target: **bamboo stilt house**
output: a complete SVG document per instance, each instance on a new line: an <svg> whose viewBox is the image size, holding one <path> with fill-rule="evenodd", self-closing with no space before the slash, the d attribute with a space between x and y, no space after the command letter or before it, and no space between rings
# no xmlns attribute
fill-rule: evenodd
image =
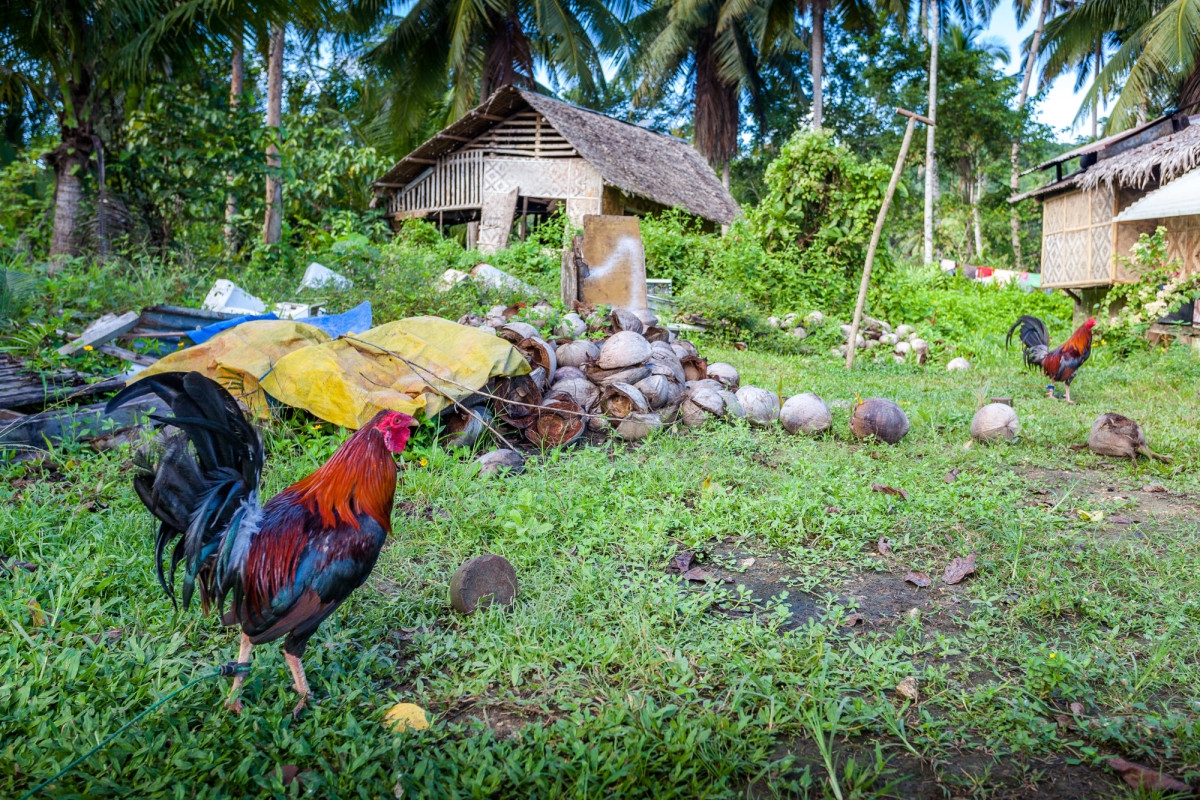
<svg viewBox="0 0 1200 800"><path fill-rule="evenodd" d="M561 208L574 225L581 227L584 214L645 214L676 206L716 225L732 222L741 211L708 164L687 142L522 89L507 85L405 157L373 183L375 207L382 204L394 225L407 218L422 218L446 225L467 223L467 245L487 252L507 247L515 216L547 215Z"/></svg>
<svg viewBox="0 0 1200 800"><path fill-rule="evenodd" d="M1129 219L1120 217L1131 205L1200 165L1200 117L1175 113L1068 152L1043 163L1027 172L1055 170L1054 178L1048 184L1009 199L1013 204L1032 197L1042 204L1043 221L1041 270L1043 287L1063 289L1074 296L1080 308L1087 306L1085 293L1137 279L1125 269L1120 257L1127 256L1141 233L1153 233L1159 225L1166 228L1170 255L1180 260L1186 272L1200 272L1200 208L1193 214L1171 214L1160 217ZM1077 163L1074 171L1066 171L1073 161Z"/></svg>

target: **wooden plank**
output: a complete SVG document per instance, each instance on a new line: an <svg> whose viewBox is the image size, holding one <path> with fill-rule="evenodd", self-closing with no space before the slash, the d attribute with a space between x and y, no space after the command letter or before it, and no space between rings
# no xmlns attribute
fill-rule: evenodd
<svg viewBox="0 0 1200 800"><path fill-rule="evenodd" d="M107 314L95 321L86 328L78 339L60 347L57 351L60 355L67 356L73 354L82 348L89 346L94 347L105 343L119 335L133 329L139 322L139 313L130 311L120 316Z"/></svg>
<svg viewBox="0 0 1200 800"><path fill-rule="evenodd" d="M96 348L97 351L107 355L113 356L140 366L149 366L155 363L157 359L153 357L149 356L116 346L106 344Z"/></svg>
<svg viewBox="0 0 1200 800"><path fill-rule="evenodd" d="M122 389L125 385L125 378L116 376L96 383L78 386L57 384L49 382L43 385L28 386L9 392L0 393L0 404L8 408L47 404L62 401L78 402L101 394Z"/></svg>
<svg viewBox="0 0 1200 800"><path fill-rule="evenodd" d="M506 248L513 221L518 193L518 187L508 192L499 192L485 193L481 214L478 247L481 253L491 253Z"/></svg>
<svg viewBox="0 0 1200 800"><path fill-rule="evenodd" d="M108 414L104 414L104 404L96 404L74 409L55 410L25 416L6 425L0 425L0 448L11 447L29 447L44 448L50 443L99 436L140 424L149 413L170 411L166 403L155 395L138 398Z"/></svg>

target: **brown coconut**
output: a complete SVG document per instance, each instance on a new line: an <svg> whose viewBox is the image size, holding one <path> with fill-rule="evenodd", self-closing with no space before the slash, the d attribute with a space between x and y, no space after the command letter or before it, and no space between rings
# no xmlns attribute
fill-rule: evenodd
<svg viewBox="0 0 1200 800"><path fill-rule="evenodd" d="M619 308L614 308L610 315L610 324L614 332L627 331L631 331L640 335L644 332L645 326L635 313L627 309Z"/></svg>
<svg viewBox="0 0 1200 800"><path fill-rule="evenodd" d="M600 348L597 364L601 369L615 369L624 368L644 363L650 359L652 351L650 343L638 332L630 330L622 330L609 337Z"/></svg>
<svg viewBox="0 0 1200 800"><path fill-rule="evenodd" d="M903 410L893 401L881 398L870 398L855 406L850 421L851 430L859 438L874 437L882 441L893 444L899 442L909 431L910 423Z"/></svg>
<svg viewBox="0 0 1200 800"><path fill-rule="evenodd" d="M582 339L563 343L558 346L556 352L556 359L559 366L581 367L582 365L595 362L598 358L600 353L600 347L594 342Z"/></svg>
<svg viewBox="0 0 1200 800"><path fill-rule="evenodd" d="M686 381L697 381L707 378L708 365L705 359L695 355L688 355L680 359Z"/></svg>
<svg viewBox="0 0 1200 800"><path fill-rule="evenodd" d="M538 337L531 337L523 340L517 344L517 348L530 364L531 367L544 369L548 378L554 374L557 368L556 350L554 346Z"/></svg>
<svg viewBox="0 0 1200 800"><path fill-rule="evenodd" d="M612 383L601 392L600 405L605 415L611 418L623 418L635 413L646 413L650 411L650 405L643 393L635 386L625 383Z"/></svg>
<svg viewBox="0 0 1200 800"><path fill-rule="evenodd" d="M780 414L781 425L791 434L815 434L822 433L829 429L832 423L832 416L829 408L823 399L814 393L806 392L791 397L783 404Z"/></svg>
<svg viewBox="0 0 1200 800"><path fill-rule="evenodd" d="M540 447L555 447L567 445L579 438L583 434L585 427L582 407L571 395L564 391L551 391L545 398L531 425L525 429L526 438L534 445Z"/></svg>
<svg viewBox="0 0 1200 800"><path fill-rule="evenodd" d="M504 324L497 329L497 335L515 345L528 338L537 338L539 335L537 328L527 323L516 321Z"/></svg>
<svg viewBox="0 0 1200 800"><path fill-rule="evenodd" d="M1149 448L1146 438L1139 424L1127 417L1113 413L1106 413L1097 418L1092 425L1087 443L1088 448L1100 455L1119 458L1128 458L1134 462L1139 454L1168 463L1172 460L1169 457L1156 453Z"/></svg>
<svg viewBox="0 0 1200 800"><path fill-rule="evenodd" d="M740 388L736 393L737 400L745 411L746 419L753 424L763 426L771 424L779 418L780 406L778 396L773 392L751 385L747 385Z"/></svg>
<svg viewBox="0 0 1200 800"><path fill-rule="evenodd" d="M530 376L526 375L499 379L493 392L497 399L497 413L505 422L522 429L532 424L536 407L541 405L543 398L542 390Z"/></svg>

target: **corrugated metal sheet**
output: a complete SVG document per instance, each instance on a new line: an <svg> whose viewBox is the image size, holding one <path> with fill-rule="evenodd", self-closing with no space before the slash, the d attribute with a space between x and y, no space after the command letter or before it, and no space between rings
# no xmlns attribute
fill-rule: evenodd
<svg viewBox="0 0 1200 800"><path fill-rule="evenodd" d="M1123 222L1200 214L1200 168L1196 168L1132 204L1116 217L1116 221Z"/></svg>

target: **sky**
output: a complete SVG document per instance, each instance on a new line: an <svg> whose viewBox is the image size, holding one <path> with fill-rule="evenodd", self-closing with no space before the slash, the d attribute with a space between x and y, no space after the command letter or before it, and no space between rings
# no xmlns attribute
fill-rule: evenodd
<svg viewBox="0 0 1200 800"><path fill-rule="evenodd" d="M1038 108L1035 119L1054 128L1062 140L1073 140L1082 135L1090 134L1090 120L1085 118L1077 127L1073 122L1082 102L1083 92L1074 93L1074 74L1068 74L1056 80ZM996 38L1008 47L1011 59L1006 71L1010 74L1018 74L1024 67L1024 61L1020 57L1021 42L1033 32L1036 22L1032 14L1023 27L1018 30L1011 3L1000 3L983 35ZM1036 90L1036 86L1031 86L1031 92ZM1100 117L1104 117L1103 108Z"/></svg>

